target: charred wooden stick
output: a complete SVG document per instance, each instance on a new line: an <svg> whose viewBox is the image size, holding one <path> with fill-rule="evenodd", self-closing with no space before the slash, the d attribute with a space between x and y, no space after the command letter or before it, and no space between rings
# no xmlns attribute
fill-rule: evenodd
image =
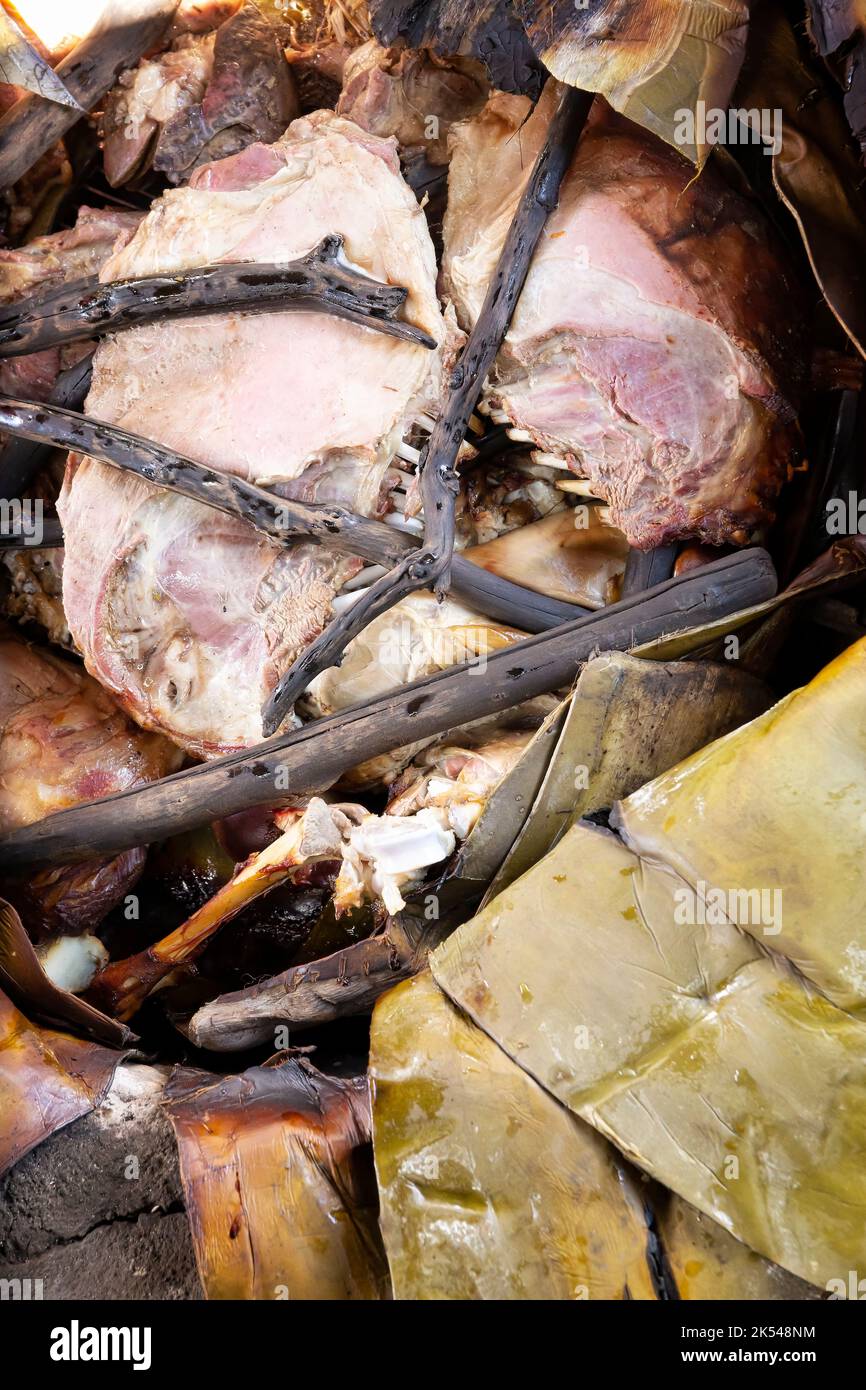
<svg viewBox="0 0 866 1390"><path fill-rule="evenodd" d="M113 0L95 31L80 43L56 68L57 75L82 110L89 111L101 100L123 70L135 66L144 53L162 36L177 6L177 0ZM80 118L81 110L29 93L11 107L0 121L0 190L10 187Z"/></svg>
<svg viewBox="0 0 866 1390"><path fill-rule="evenodd" d="M670 578L673 570L677 549L676 544L657 547L648 551L640 551L633 547L629 551L622 583L621 597L625 597L645 590Z"/></svg>
<svg viewBox="0 0 866 1390"><path fill-rule="evenodd" d="M381 994L424 968L430 952L473 913L481 896L481 887L447 874L435 886L441 916L433 922L426 917L427 889L395 916L388 918L384 930L311 963L296 965L278 975L241 990L224 994L199 1008L184 1030L194 1045L219 1052L240 1050L273 1040L275 1027L309 1028L346 1016L369 1012Z"/></svg>
<svg viewBox="0 0 866 1390"><path fill-rule="evenodd" d="M422 970L428 954L442 941L445 932L433 929L415 934L407 932L400 918L391 919L385 931L311 963L293 967L279 975L243 990L227 993L200 1008L187 1025L186 1034L195 1046L217 1051L240 1051L272 1040L276 1026L313 1027L339 1018L369 1012L378 998L390 988Z"/></svg>
<svg viewBox="0 0 866 1390"><path fill-rule="evenodd" d="M55 446L52 442L17 435L10 438L0 452L0 497L7 499L24 497L27 489ZM77 410L82 406L90 388L93 356L92 352L59 374L49 397L49 404L64 409Z"/></svg>
<svg viewBox="0 0 866 1390"><path fill-rule="evenodd" d="M348 644L375 618L415 590L432 586L440 596L448 587L451 575L455 525L455 501L459 485L456 461L472 413L500 347L525 280L538 239L549 215L557 203L561 184L593 102L593 95L571 87L564 91L514 217L480 313L459 361L452 372L447 401L421 457L425 531L421 549L404 559L376 583L349 609L337 617L281 677L261 711L265 735L275 733L311 679L336 663Z"/></svg>
<svg viewBox="0 0 866 1390"><path fill-rule="evenodd" d="M395 318L409 294L405 287L383 284L357 272L339 261L344 238L333 235L324 238L310 253L291 262L261 264L253 262L208 265L185 271L100 284L93 280L70 282L50 292L0 308L0 357L12 357L153 322L232 312L320 312L432 349L437 342L423 330Z"/></svg>
<svg viewBox="0 0 866 1390"><path fill-rule="evenodd" d="M393 566L404 556L418 551L415 538L384 523L360 516L334 505L305 503L284 499L232 475L221 473L140 436L82 415L39 403L0 398L0 429L12 435L83 453L245 521L280 545L289 545L301 538L326 543L375 564ZM583 611L572 605L541 595L489 573L460 556L455 562L455 592L486 615L528 631L539 631L560 623Z"/></svg>
<svg viewBox="0 0 866 1390"><path fill-rule="evenodd" d="M332 785L342 773L366 759L512 707L530 698L568 686L593 651L628 648L720 619L774 596L776 575L767 552L757 548L737 552L638 595L487 656L484 667L473 661L438 673L247 750L173 775L156 783L62 811L0 839L0 864L9 872L24 871L38 864L71 862L148 843L256 806L280 806Z"/></svg>

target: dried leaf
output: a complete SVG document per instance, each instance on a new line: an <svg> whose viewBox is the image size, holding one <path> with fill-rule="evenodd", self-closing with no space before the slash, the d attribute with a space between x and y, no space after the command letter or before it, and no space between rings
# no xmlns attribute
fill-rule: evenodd
<svg viewBox="0 0 866 1390"><path fill-rule="evenodd" d="M285 1299L295 1301L374 1299L388 1297L387 1275L376 1220L372 1173L365 1170L370 1136L369 1098L366 1078L344 1080L323 1075L302 1058L292 1057L272 1065L251 1068L242 1074L218 1078L204 1072L177 1071L166 1090L167 1110L177 1135L182 1178L201 1281L208 1299Z"/></svg>
<svg viewBox="0 0 866 1390"><path fill-rule="evenodd" d="M557 79L603 95L614 108L671 144L700 165L710 151L702 141L699 122L691 140L678 138L682 111L697 112L699 102L710 108L726 109L744 58L750 8L745 0L641 0L603 0L599 3L574 4L574 0L552 0L552 4L530 0L516 0L534 49Z"/></svg>
<svg viewBox="0 0 866 1390"><path fill-rule="evenodd" d="M53 1133L97 1107L106 1093L123 1054L89 1041L83 1041L64 1033L37 1027L20 1012L6 995L0 994L0 1176L29 1151Z"/></svg>
<svg viewBox="0 0 866 1390"><path fill-rule="evenodd" d="M45 1024L71 1028L77 1033L109 1046L124 1047L135 1041L135 1035L122 1024L110 1018L83 1000L54 984L45 973L18 914L10 904L0 898L0 983L12 999Z"/></svg>
<svg viewBox="0 0 866 1390"><path fill-rule="evenodd" d="M778 3L761 3L754 12L749 53L736 93L737 106L766 108L782 112L781 150L773 155L773 178L778 194L797 222L814 274L830 308L860 352L866 356L866 204L861 172L840 106L828 92L820 76L801 55L789 21Z"/></svg>

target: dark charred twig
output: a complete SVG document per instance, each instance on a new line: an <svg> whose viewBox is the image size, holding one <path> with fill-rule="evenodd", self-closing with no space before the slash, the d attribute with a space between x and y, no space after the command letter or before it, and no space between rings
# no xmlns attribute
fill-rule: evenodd
<svg viewBox="0 0 866 1390"><path fill-rule="evenodd" d="M297 966L243 990L226 993L199 1009L184 1030L195 1046L221 1052L242 1050L272 1039L278 1023L298 1028L316 1026L338 1018L369 1012L378 998L387 990L423 969L428 955L449 932L445 922L429 923L407 911L389 920L385 930L312 963ZM471 912L471 898L465 898L464 916Z"/></svg>
<svg viewBox="0 0 866 1390"><path fill-rule="evenodd" d="M670 578L672 574L677 551L677 545L658 546L648 551L641 551L631 547L629 552L622 584L621 597L625 597L645 590Z"/></svg>
<svg viewBox="0 0 866 1390"><path fill-rule="evenodd" d="M56 68L56 75L83 110L90 111L113 85L120 72L135 65L142 56L162 35L176 8L176 0L114 0L95 31L79 44ZM11 107L0 121L0 190L10 187L80 119L80 110L29 93Z"/></svg>
<svg viewBox="0 0 866 1390"><path fill-rule="evenodd" d="M0 451L0 496L7 499L24 497L28 487L55 446L50 443L14 435ZM59 374L49 397L49 403L63 409L77 410L82 406L89 390L92 376L92 352Z"/></svg>
<svg viewBox="0 0 866 1390"><path fill-rule="evenodd" d="M227 312L316 312L328 314L430 349L437 347L434 339L424 331L395 317L407 299L407 289L377 282L342 264L339 259L343 238L334 234L323 239L309 254L291 262L268 264L248 262L204 266L181 272L100 284L93 280L70 282L50 292L0 309L0 357L16 356L165 319L187 318Z"/></svg>
<svg viewBox="0 0 866 1390"><path fill-rule="evenodd" d="M38 524L35 530L31 527L20 522L12 525L9 529L0 529L0 550L17 549L55 549L63 546L62 530L59 521L54 518L50 518Z"/></svg>
<svg viewBox="0 0 866 1390"><path fill-rule="evenodd" d="M455 464L471 415L506 332L546 219L558 202L559 189L592 104L593 95L574 88L565 89L516 212L478 318L459 361L452 372L447 403L435 425L421 459L425 532L419 552L407 557L372 587L349 609L334 620L281 677L262 710L264 734L274 734L306 686L320 672L337 663L346 647L371 621L416 589L431 587L441 596L450 583L455 527L455 501L460 484Z"/></svg>
<svg viewBox="0 0 866 1390"><path fill-rule="evenodd" d="M216 509L241 518L279 544L292 544L301 538L326 543L376 564L390 566L417 550L417 541L404 531L328 504L311 504L282 499L239 478L209 468L141 436L57 407L0 397L0 429L17 436L86 454ZM583 609L540 595L488 573L462 557L455 561L455 591L485 614L524 630L539 631L572 618Z"/></svg>
<svg viewBox="0 0 866 1390"><path fill-rule="evenodd" d="M13 873L46 862L60 864L143 845L255 806L277 806L332 785L342 773L369 757L421 740L570 684L582 663L595 651L628 648L719 619L772 597L777 589L771 558L761 549L736 552L639 595L494 653L482 668L477 662L451 668L250 749L168 777L154 784L57 813L0 839L0 864Z"/></svg>

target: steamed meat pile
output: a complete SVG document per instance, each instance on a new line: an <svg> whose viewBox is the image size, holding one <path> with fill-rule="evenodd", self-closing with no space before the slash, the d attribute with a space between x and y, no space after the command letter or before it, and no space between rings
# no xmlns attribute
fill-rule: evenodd
<svg viewBox="0 0 866 1390"><path fill-rule="evenodd" d="M54 812L154 780L178 769L179 753L169 742L133 728L109 695L74 665L37 649L20 638L0 629L0 831L6 832L44 818ZM14 897L23 914L40 933L52 925L75 931L90 929L129 891L143 867L146 851L137 848L112 859L46 869L27 882L3 886L6 895Z"/></svg>
<svg viewBox="0 0 866 1390"><path fill-rule="evenodd" d="M773 515L774 501L796 456L795 418L804 346L795 290L765 218L754 205L733 192L711 164L697 178L692 165L655 137L610 113L598 99L535 256L495 370L489 400L535 441L548 461L560 461L588 479L632 544L644 548L689 536L715 544L745 540ZM557 91L551 82L534 113L527 98L496 93L479 116L453 127L442 284L465 328L475 321L519 198L547 130Z"/></svg>
<svg viewBox="0 0 866 1390"><path fill-rule="evenodd" d="M368 516L386 511L394 454L416 414L437 410L442 354L452 336L435 295L436 264L424 216L401 175L392 144L324 110L294 122L283 138L197 170L188 187L167 193L155 203L133 240L102 269L103 280L181 269L209 262L289 260L307 254L328 234L343 234L347 261L376 279L408 288L405 317L441 345L436 352L321 314L224 315L144 326L104 342L97 353L87 411L209 464L300 499L339 502ZM65 533L64 600L69 626L89 668L143 726L161 730L195 753L213 753L253 743L262 736L260 707L282 671L330 619L332 597L358 563L308 544L284 549L256 537L248 526L89 460L72 460L58 507Z"/></svg>

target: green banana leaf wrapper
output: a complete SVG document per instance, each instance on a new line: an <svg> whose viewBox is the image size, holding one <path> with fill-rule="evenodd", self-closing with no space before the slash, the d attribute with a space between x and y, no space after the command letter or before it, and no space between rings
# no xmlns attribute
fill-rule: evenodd
<svg viewBox="0 0 866 1390"><path fill-rule="evenodd" d="M866 641L848 650L805 689L634 794L619 810L618 821L640 852L601 828L579 823L548 854L440 947L430 960L434 976L450 998L558 1099L605 1134L632 1160L757 1252L820 1288L866 1260L866 1023L839 1005L860 1006L866 864L859 841L866 804L866 730L860 715L866 694ZM757 890L763 921L746 920L747 891ZM715 910L710 888L723 890L727 912ZM703 895L680 869L707 879Z"/></svg>

